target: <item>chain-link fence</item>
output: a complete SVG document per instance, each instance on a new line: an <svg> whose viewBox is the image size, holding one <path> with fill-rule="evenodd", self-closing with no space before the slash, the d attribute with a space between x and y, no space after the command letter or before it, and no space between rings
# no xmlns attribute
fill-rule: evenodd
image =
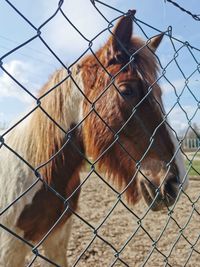
<svg viewBox="0 0 200 267"><path fill-rule="evenodd" d="M139 19L135 10L130 10L126 13L115 7L97 0L89 1L94 13L100 15L107 26L89 40L76 26L76 22L69 19L63 9L64 1L60 1L51 16L37 28L11 1L4 0L5 4L33 30L34 34L28 39L5 54L1 55L0 66L5 76L10 78L24 92L32 98L33 105L29 111L0 135L0 167L1 175L0 188L1 214L0 227L0 267L39 266L199 266L200 253L199 204L200 147L198 145L190 154L183 150L183 145L188 133L192 131L198 141L200 137L198 127L192 123L198 123L200 100L199 96L200 56L200 49L186 41L173 35L171 25L164 32ZM61 66L42 88L37 96L6 68L5 59L38 39ZM72 64L66 65L43 36L43 30L60 15L88 45L81 55L76 57ZM109 33L107 41L97 52L93 47L96 40L105 33ZM113 20L107 19L104 8L114 10L117 14ZM165 53L160 54L155 51L163 45ZM200 17L182 8L195 19ZM190 176L190 183L186 190L187 177ZM174 122L176 114L180 114L178 121ZM135 31L145 42L135 36ZM164 92L162 97L160 86Z"/></svg>

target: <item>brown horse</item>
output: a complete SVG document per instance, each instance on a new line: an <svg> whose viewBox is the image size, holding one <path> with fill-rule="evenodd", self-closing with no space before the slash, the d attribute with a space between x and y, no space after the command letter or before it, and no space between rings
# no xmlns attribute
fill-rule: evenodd
<svg viewBox="0 0 200 267"><path fill-rule="evenodd" d="M53 74L49 81L41 90L40 95L41 106L4 138L7 147L3 146L0 155L0 164L1 176L0 183L1 209L5 208L24 192L35 180L35 185L9 208L2 213L2 224L33 244L37 244L58 220L56 226L41 243L47 257L60 266L67 266L66 251L70 230L71 214L76 211L80 192L79 188L80 182L79 173L85 161L84 157L92 158L94 163L93 167L103 171L120 193L126 195L129 203L135 204L142 196L153 211L172 205L175 201L180 189L186 187L187 179L183 161L177 142L166 120L161 95L161 90L157 82L158 64L154 53L162 40L163 33L145 42L132 34L132 19L134 12L130 12L119 20L106 44L93 55L85 56L80 63L74 66L68 78L66 70L62 69ZM0 227L0 267L25 266L25 255L30 251L30 247ZM8 147L14 150L34 167L31 168L12 152ZM34 169L41 175L41 179L36 180ZM49 266L46 260L41 266ZM47 94L48 90L54 87L56 88ZM48 160L56 153L53 159ZM47 184L53 189L51 191Z"/></svg>

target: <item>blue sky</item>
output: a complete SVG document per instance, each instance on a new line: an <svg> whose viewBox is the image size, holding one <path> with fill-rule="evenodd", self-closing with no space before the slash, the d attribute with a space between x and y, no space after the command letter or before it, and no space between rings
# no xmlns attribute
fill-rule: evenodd
<svg viewBox="0 0 200 267"><path fill-rule="evenodd" d="M174 128L179 132L185 130L187 126L187 118L183 110L185 110L190 119L196 111L196 114L192 121L200 124L200 111L197 105L197 101L200 101L200 75L197 69L197 64L186 47L184 47L178 52L177 62L181 67L180 71L174 61L166 68L166 78L175 86L179 95L183 89L180 100L182 109L177 105L173 105L178 101L173 88L164 77L160 81L164 92L163 97L164 102L167 112L174 106L169 116L170 121ZM196 21L189 16L163 0L110 0L105 2L125 12L129 9L137 9L136 17L150 25L162 31L166 31L171 25L173 36L200 49L200 22ZM60 67L60 64L37 37L30 43L11 54L3 59L3 67L6 69L24 85L29 91L36 95L41 86L47 81L50 74ZM83 39L68 23L61 13L58 13L46 26L41 29L41 35L63 62L69 65L88 47L88 42ZM30 26L9 6L7 2L2 0L0 3L0 58L21 43L36 35L36 31ZM0 69L0 121L7 123L14 120L31 107L32 98L18 86L4 73ZM84 35L87 39L91 39L103 29L107 27L107 23L98 13L92 5L89 0L74 0L72 1L65 1L62 8L66 15ZM24 14L37 28L54 13L57 7L58 1L54 0L49 1L45 0L12 0L12 4ZM157 53L164 68L172 58L176 55L169 38L166 36L161 44ZM179 0L178 3L196 14L200 14L200 7L197 0L193 0L187 1ZM120 15L119 13L101 5L96 4L109 21ZM108 36L108 32L105 32L94 41L94 50L98 49L105 41ZM142 24L138 24L143 28L148 37L155 36L158 32ZM134 33L145 38L143 34L137 25L134 25ZM198 62L200 62L200 51L191 50ZM173 42L177 50L182 44L178 42ZM185 82L184 75L188 80L188 88L184 88Z"/></svg>

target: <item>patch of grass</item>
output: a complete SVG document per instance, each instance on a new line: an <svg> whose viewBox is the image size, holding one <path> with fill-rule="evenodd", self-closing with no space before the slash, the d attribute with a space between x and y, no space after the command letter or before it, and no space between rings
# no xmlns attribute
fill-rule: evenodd
<svg viewBox="0 0 200 267"><path fill-rule="evenodd" d="M190 162L191 161L186 160L185 163L187 171L189 168L189 176L200 176L200 160L194 160Z"/></svg>

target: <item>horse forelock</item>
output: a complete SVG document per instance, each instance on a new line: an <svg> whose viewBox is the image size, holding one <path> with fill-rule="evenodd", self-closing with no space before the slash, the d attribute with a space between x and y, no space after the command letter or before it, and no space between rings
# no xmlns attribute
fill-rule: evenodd
<svg viewBox="0 0 200 267"><path fill-rule="evenodd" d="M85 90L90 94L91 89L95 89L99 92L105 89L104 87L105 85L105 80L111 80L113 76L117 73L123 72L123 68L127 63L130 72L137 72L138 76L142 81L150 86L152 84L156 81L157 75L159 69L158 64L156 57L154 53L143 40L138 37L133 37L127 49L130 55L127 59L123 64L117 63L118 67L112 66L117 70L112 73L109 72L109 64L118 54L112 51L110 41L109 41L95 53L95 56L91 54L82 60L81 66L83 82ZM156 91L155 94L161 94L160 88L153 90ZM129 59L132 57L132 60Z"/></svg>

